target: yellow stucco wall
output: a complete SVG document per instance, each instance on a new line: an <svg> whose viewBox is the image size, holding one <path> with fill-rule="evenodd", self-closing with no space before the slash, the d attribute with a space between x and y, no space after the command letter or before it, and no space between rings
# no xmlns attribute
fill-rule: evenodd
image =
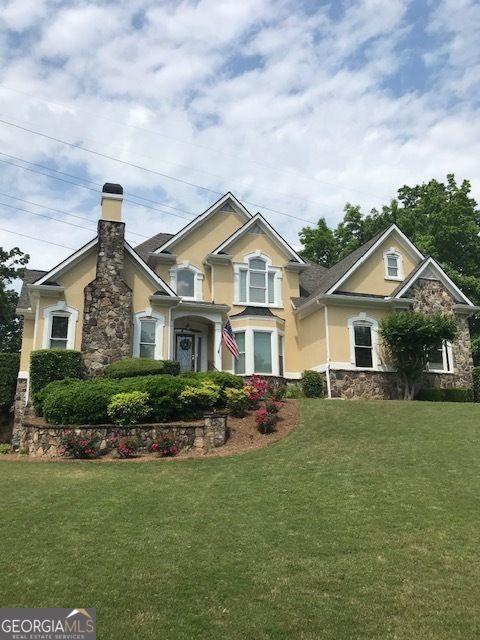
<svg viewBox="0 0 480 640"><path fill-rule="evenodd" d="M345 282L341 284L338 290L359 293L369 293L373 294L390 295L397 287L400 281L396 280L389 280L385 278L384 252L388 250L393 249L401 253L403 258L404 276L406 278L420 261L412 257L411 252L397 235L395 234L388 238L369 256Z"/></svg>
<svg viewBox="0 0 480 640"><path fill-rule="evenodd" d="M298 332L297 347L300 353L300 361L299 366L300 370L310 369L326 363L327 356L326 352L325 323L324 308L319 306L317 310L304 318L298 320Z"/></svg>
<svg viewBox="0 0 480 640"><path fill-rule="evenodd" d="M28 372L30 364L30 354L32 350L33 344L34 328L35 324L34 319L25 319L23 326L22 343L20 361L19 372Z"/></svg>
<svg viewBox="0 0 480 640"><path fill-rule="evenodd" d="M380 322L391 310L370 306L367 304L359 302L358 306L338 306L328 305L328 317L330 352L330 362L351 363L350 338L348 323L349 319L353 317L359 316L363 311L368 317Z"/></svg>

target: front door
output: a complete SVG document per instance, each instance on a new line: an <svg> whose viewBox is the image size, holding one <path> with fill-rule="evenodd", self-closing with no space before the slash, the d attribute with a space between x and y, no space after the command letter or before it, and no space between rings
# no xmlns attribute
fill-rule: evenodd
<svg viewBox="0 0 480 640"><path fill-rule="evenodd" d="M180 365L181 372L186 372L195 371L195 336L190 334L176 334L176 358Z"/></svg>

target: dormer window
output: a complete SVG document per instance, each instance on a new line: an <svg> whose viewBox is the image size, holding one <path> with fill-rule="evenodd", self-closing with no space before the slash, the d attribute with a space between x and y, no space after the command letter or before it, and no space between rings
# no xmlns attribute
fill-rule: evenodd
<svg viewBox="0 0 480 640"><path fill-rule="evenodd" d="M384 253L385 279L390 280L401 281L404 279L403 266L403 256L394 248L392 248Z"/></svg>
<svg viewBox="0 0 480 640"><path fill-rule="evenodd" d="M280 281L280 270L271 267L268 259L260 255L254 255L247 258L246 264L236 265L235 270L238 275L238 285L236 293L236 303L257 306L281 306Z"/></svg>
<svg viewBox="0 0 480 640"><path fill-rule="evenodd" d="M194 300L203 301L203 292L202 287L204 275L200 270L188 262L184 262L170 269L171 280L170 285L177 295L186 300Z"/></svg>

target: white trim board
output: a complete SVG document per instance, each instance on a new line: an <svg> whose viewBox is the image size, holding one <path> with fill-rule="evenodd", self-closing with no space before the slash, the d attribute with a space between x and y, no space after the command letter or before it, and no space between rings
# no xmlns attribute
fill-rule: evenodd
<svg viewBox="0 0 480 640"><path fill-rule="evenodd" d="M169 248L187 235L200 224L202 224L211 215L217 211L221 211L221 207L228 201L233 205L233 210L246 220L250 220L251 216L250 212L244 206L231 192L228 192L202 213L190 222L171 238L164 243L163 245L156 249L154 253L160 253Z"/></svg>
<svg viewBox="0 0 480 640"><path fill-rule="evenodd" d="M476 307L469 299L455 284L444 271L438 263L431 257L429 257L422 266L411 278L407 280L402 288L396 295L394 299L398 299L411 288L417 279L421 278L422 274L428 266L436 270L439 276L440 280L454 297L460 297L468 305L472 307Z"/></svg>
<svg viewBox="0 0 480 640"><path fill-rule="evenodd" d="M360 257L334 285L327 290L326 295L330 294L337 290L358 268L362 264L366 261L379 246L393 233L397 233L415 257L419 260L423 260L424 256L400 229L393 223L374 243L367 251L364 255Z"/></svg>
<svg viewBox="0 0 480 640"><path fill-rule="evenodd" d="M98 235L67 258L57 265L38 280L33 283L35 285L41 285L67 270L77 262L97 244L98 240Z"/></svg>
<svg viewBox="0 0 480 640"><path fill-rule="evenodd" d="M305 261L280 235L258 211L254 216L221 244L212 252L212 255L217 255L223 251L240 237L249 231L249 229L256 224L258 224L263 227L266 233L282 248L300 264L306 264Z"/></svg>

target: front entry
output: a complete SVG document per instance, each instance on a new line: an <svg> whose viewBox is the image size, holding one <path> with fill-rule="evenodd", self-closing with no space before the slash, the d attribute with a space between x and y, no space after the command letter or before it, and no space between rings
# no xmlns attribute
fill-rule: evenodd
<svg viewBox="0 0 480 640"><path fill-rule="evenodd" d="M181 372L199 371L201 360L201 337L193 334L181 333L176 333L175 354L175 359L179 362Z"/></svg>

